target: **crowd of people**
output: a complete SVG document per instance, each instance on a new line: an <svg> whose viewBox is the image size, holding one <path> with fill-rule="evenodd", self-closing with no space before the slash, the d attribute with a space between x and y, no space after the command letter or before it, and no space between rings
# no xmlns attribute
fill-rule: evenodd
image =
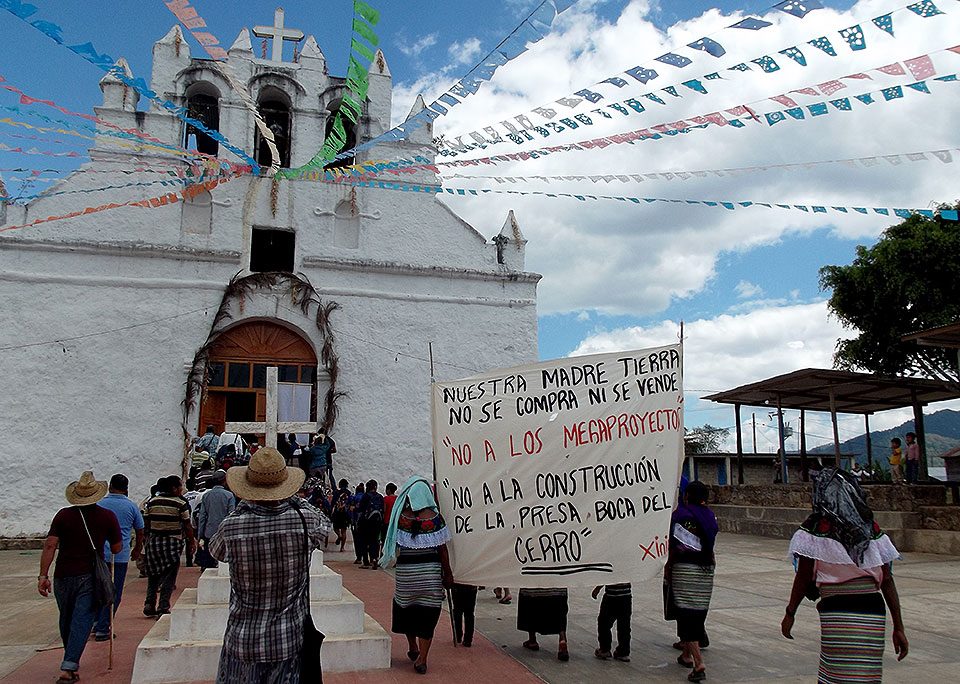
<svg viewBox="0 0 960 684"><path fill-rule="evenodd" d="M455 641L467 647L473 645L478 587L455 582L446 548L452 537L428 480L415 476L399 487L389 482L382 496L374 479L351 490L346 480L332 483L333 440L325 436L320 451L301 463L289 440L284 451L268 447L252 449L247 465L200 462L191 473L189 491L178 475L161 478L139 506L128 498L128 479L120 473L103 483L87 472L65 489L68 506L54 516L41 558L38 591L57 598L64 653L58 684L77 682L80 659L91 633L97 642L112 639L111 613L119 605L129 562L134 561L148 580L143 615L154 618L168 613L182 557L206 566L230 562L232 595L217 682L298 682L309 618L309 567L312 550L332 543L344 550L348 527L353 533L357 564L365 569L396 568L391 630L407 638L407 654L417 672L425 675L433 638L446 600L450 599ZM834 468L824 468L814 483L814 512L794 536L789 547L796 560L795 580L781 625L782 634L790 639L794 618L805 596L816 601L821 623L820 682L880 681L886 609L892 614L894 647L901 660L909 650L890 564L900 555L874 520L856 476ZM718 523L708 504L709 488L700 482L682 483L681 498L672 515L664 582L664 618L676 621L678 663L689 670L686 678L697 683L707 678L703 651L709 644L705 626L713 590ZM524 649L540 650L539 635L557 635L557 659L570 660L567 638L568 592L565 587L519 589L517 628L525 634ZM595 587L592 598L600 598L595 658L629 662L631 649L632 587L628 582ZM98 601L94 557L102 557L113 567L113 601ZM502 604L513 600L508 588L493 589ZM205 435L197 445L221 449ZM47 573L57 556L52 584Z"/></svg>

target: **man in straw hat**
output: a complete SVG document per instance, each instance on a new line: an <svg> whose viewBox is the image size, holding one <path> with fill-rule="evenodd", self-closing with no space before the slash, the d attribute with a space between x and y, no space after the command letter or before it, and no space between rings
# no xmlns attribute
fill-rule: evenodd
<svg viewBox="0 0 960 684"><path fill-rule="evenodd" d="M189 504L183 497L183 484L180 477L173 475L158 480L159 493L147 502L143 516L148 534L145 556L145 566L147 577L147 588L143 613L149 617L160 616L170 612L170 601L179 571L181 554L184 549L184 535L186 539L188 558L192 558L196 545Z"/></svg>
<svg viewBox="0 0 960 684"><path fill-rule="evenodd" d="M236 466L227 471L227 486L241 501L233 513L225 518L210 543L210 553L217 559L230 564L231 597L230 609L217 678L219 684L242 682L278 682L297 684L300 680L300 654L303 643L304 624L309 611L309 567L311 552L321 544L320 516L317 510L295 496L304 483L305 475L301 469L287 466L284 457L275 448L263 447L254 454L248 466Z"/></svg>
<svg viewBox="0 0 960 684"><path fill-rule="evenodd" d="M93 572L96 555L103 555L105 543L109 542L112 553L119 553L123 547L121 531L115 513L95 505L107 494L108 487L106 481L97 481L91 471L85 471L80 478L66 486L65 497L71 506L61 509L54 517L41 555L38 591L44 598L53 590L59 610L59 626L64 652L58 684L67 684L79 680L79 662L101 606L95 605ZM56 563L53 585L49 579L48 572L56 554Z"/></svg>

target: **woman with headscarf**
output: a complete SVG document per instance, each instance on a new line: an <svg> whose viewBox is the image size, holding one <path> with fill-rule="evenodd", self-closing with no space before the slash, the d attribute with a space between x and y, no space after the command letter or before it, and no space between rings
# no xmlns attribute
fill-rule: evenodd
<svg viewBox="0 0 960 684"><path fill-rule="evenodd" d="M702 482L694 481L687 486L684 498L672 515L668 557L665 569L665 580L669 586L682 651L677 663L692 669L687 680L695 682L704 681L706 675L699 643L706 638L705 625L713 589L715 565L714 547L719 528L714 514L707 506L709 489Z"/></svg>
<svg viewBox="0 0 960 684"><path fill-rule="evenodd" d="M451 533L440 513L430 485L426 479L414 476L407 481L399 492L391 514L385 537L380 565L384 568L396 562L395 576L396 584L392 613L392 632L406 635L408 642L408 657L413 661L416 672L424 675L427 670L427 658L436 626L439 620L444 599L444 589L454 586L446 544L451 540Z"/></svg>
<svg viewBox="0 0 960 684"><path fill-rule="evenodd" d="M791 539L790 552L798 564L791 594L781 626L782 634L790 640L797 609L805 596L820 600L817 606L821 624L821 646L818 681L822 684L849 682L881 682L886 614L884 600L890 610L893 626L892 642L899 661L906 656L909 648L903 625L898 594L891 572L891 563L900 554L875 521L859 483L850 474L836 468L825 468L815 482L813 493L813 513L800 527Z"/></svg>

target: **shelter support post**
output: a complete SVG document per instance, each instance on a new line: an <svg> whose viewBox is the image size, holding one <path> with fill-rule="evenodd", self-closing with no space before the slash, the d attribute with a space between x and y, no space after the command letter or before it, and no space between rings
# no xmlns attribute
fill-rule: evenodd
<svg viewBox="0 0 960 684"><path fill-rule="evenodd" d="M840 461L841 457L839 435L835 396L834 392L831 390L829 394L829 401L833 434L835 458L835 465L838 469L841 465Z"/></svg>
<svg viewBox="0 0 960 684"><path fill-rule="evenodd" d="M805 420L805 409L800 410L799 426L800 434L799 443L801 462L801 476L803 482L809 482L809 470L806 447Z"/></svg>
<svg viewBox="0 0 960 684"><path fill-rule="evenodd" d="M869 414L864 414L866 448L867 466L869 471L872 471L873 458L872 449L872 442L870 430Z"/></svg>
<svg viewBox="0 0 960 684"><path fill-rule="evenodd" d="M914 430L919 447L920 453L920 470L919 474L920 480L925 481L928 479L928 469L926 443L924 422L923 407L921 403L917 400L916 391L911 392L914 416Z"/></svg>
<svg viewBox="0 0 960 684"><path fill-rule="evenodd" d="M736 439L737 457L737 481L739 485L744 484L743 446L742 441L741 412L741 406L738 402L735 406Z"/></svg>
<svg viewBox="0 0 960 684"><path fill-rule="evenodd" d="M788 459L785 444L785 433L782 408L780 395L778 393L777 398L778 430L779 436L779 445L780 461L782 484L788 484Z"/></svg>

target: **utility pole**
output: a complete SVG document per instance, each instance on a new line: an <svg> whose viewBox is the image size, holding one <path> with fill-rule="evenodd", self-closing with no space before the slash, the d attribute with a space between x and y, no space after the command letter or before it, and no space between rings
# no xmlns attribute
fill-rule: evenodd
<svg viewBox="0 0 960 684"><path fill-rule="evenodd" d="M753 453L756 454L757 452L756 426L756 422L755 411L752 415L752 426L753 448Z"/></svg>

